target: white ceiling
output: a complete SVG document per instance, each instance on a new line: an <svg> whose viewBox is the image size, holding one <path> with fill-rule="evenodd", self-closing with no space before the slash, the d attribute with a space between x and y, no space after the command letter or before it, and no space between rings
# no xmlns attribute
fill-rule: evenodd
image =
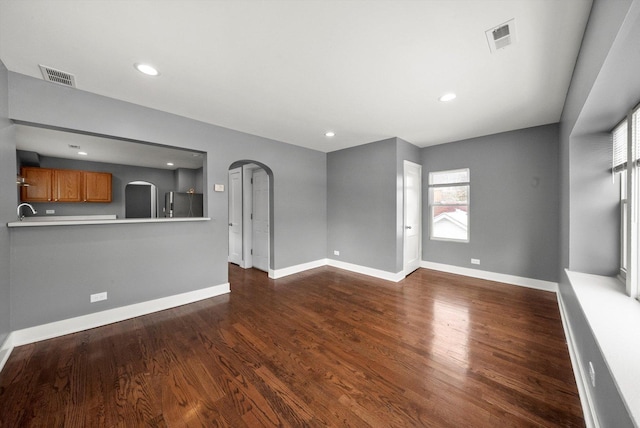
<svg viewBox="0 0 640 428"><path fill-rule="evenodd" d="M0 59L11 71L42 78L38 63L74 74L79 89L301 146L326 152L397 136L421 147L559 121L592 0L350 0L293 0L289 1L203 0L87 1L65 0L0 0ZM517 43L492 55L484 31L515 18ZM161 71L158 77L146 77L132 68L135 62L150 62ZM439 96L453 90L459 98L447 104L438 101ZM327 130L335 131L335 138L324 137Z"/></svg>

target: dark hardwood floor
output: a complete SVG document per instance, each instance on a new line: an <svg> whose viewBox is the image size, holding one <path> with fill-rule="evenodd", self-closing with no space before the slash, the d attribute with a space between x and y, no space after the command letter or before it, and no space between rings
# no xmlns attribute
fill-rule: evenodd
<svg viewBox="0 0 640 428"><path fill-rule="evenodd" d="M76 427L289 426L458 427L585 426L555 296L551 293L420 269L398 285L326 266L274 281L257 270L244 270L232 265L230 271L231 294L50 340L15 348L0 377L0 427Z"/></svg>

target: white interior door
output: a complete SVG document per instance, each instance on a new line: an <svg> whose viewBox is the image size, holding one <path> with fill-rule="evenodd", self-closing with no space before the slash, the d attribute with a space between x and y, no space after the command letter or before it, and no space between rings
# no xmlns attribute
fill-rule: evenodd
<svg viewBox="0 0 640 428"><path fill-rule="evenodd" d="M228 261L240 265L242 264L242 202L242 168L237 168L229 171L229 250Z"/></svg>
<svg viewBox="0 0 640 428"><path fill-rule="evenodd" d="M268 272L269 270L269 183L268 176L265 170L261 169L256 169L253 174L253 224L252 228L253 244L252 258L253 262L253 267Z"/></svg>
<svg viewBox="0 0 640 428"><path fill-rule="evenodd" d="M252 257L253 239L252 235L253 223L252 217L253 209L253 171L259 167L254 164L247 164L242 166L243 174L243 252L243 263L242 267L246 269L253 267L253 255Z"/></svg>
<svg viewBox="0 0 640 428"><path fill-rule="evenodd" d="M407 275L420 267L421 255L421 217L421 184L422 166L408 161L404 161L404 184L403 189L404 211L404 274Z"/></svg>

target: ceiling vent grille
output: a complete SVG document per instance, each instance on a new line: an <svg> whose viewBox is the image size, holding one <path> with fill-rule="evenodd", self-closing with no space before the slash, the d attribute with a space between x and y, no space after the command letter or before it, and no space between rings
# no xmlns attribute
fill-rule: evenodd
<svg viewBox="0 0 640 428"><path fill-rule="evenodd" d="M490 49L492 53L505 48L515 43L516 41L515 20L513 19L495 27L491 28L485 32Z"/></svg>
<svg viewBox="0 0 640 428"><path fill-rule="evenodd" d="M59 70L50 67L39 65L43 76L44 80L70 87L76 87L75 80L75 75Z"/></svg>

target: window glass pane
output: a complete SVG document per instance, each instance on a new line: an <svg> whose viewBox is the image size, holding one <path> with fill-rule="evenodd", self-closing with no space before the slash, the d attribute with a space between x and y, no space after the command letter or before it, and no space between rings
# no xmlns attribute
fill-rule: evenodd
<svg viewBox="0 0 640 428"><path fill-rule="evenodd" d="M630 143L634 145L633 150L635 161L638 161L640 158L640 127L638 126L638 122L640 119L640 110L636 110L632 116L632 128L631 137L633 141ZM626 138L625 141L626 143Z"/></svg>
<svg viewBox="0 0 640 428"><path fill-rule="evenodd" d="M454 170L433 172L429 173L430 239L438 239L467 242L469 241L469 194L470 190L469 181L469 168Z"/></svg>
<svg viewBox="0 0 640 428"><path fill-rule="evenodd" d="M456 204L468 204L468 194L469 186L453 186L449 187L440 187L432 188L432 203L440 205L441 204L449 204L447 205Z"/></svg>
<svg viewBox="0 0 640 428"><path fill-rule="evenodd" d="M437 172L433 172L429 174L429 184L432 185L447 184L458 183L462 183L469 182L469 169L464 169L460 170L456 170Z"/></svg>
<svg viewBox="0 0 640 428"><path fill-rule="evenodd" d="M621 199L620 207L621 211L620 220L620 239L621 243L620 252L620 266L622 271L626 271L627 267L627 190L626 192L627 184L627 170L623 170L618 174L618 178L620 181L620 201Z"/></svg>
<svg viewBox="0 0 640 428"><path fill-rule="evenodd" d="M431 238L458 240L468 240L468 206L451 205L432 206L432 217Z"/></svg>
<svg viewBox="0 0 640 428"><path fill-rule="evenodd" d="M627 208L627 204L626 200L621 203L621 256L620 265L623 270L627 270L627 229L626 225L627 221L627 213L626 215Z"/></svg>

